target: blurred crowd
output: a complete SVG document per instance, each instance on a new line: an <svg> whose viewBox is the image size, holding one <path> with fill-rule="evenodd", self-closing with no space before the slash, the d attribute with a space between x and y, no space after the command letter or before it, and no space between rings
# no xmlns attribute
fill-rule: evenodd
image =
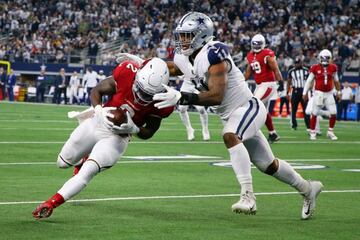
<svg viewBox="0 0 360 240"><path fill-rule="evenodd" d="M242 67L246 64L244 59L250 48L249 41L254 34L260 32L266 37L269 47L276 52L281 70L286 71L293 63L294 56L301 56L304 63L309 65L316 62L316 53L323 48L329 48L333 53L335 62L344 70L359 68L360 43L359 0L303 1L297 0L293 1L275 0L262 1L248 0L200 0L195 2L180 0L137 0L133 1L111 0L95 0L91 1L79 0L3 0L0 6L0 28L1 32L0 43L0 59L8 59L12 61L37 62L66 62L71 55L77 57L84 51L91 62L107 65L115 63L116 51L129 52L143 57L156 56L163 58L171 58L173 53L173 31L181 16L191 10L198 11L208 14L214 22L216 29L216 38L228 44L232 49L232 53L237 64ZM111 42L118 40L122 45L115 50L101 51Z"/></svg>

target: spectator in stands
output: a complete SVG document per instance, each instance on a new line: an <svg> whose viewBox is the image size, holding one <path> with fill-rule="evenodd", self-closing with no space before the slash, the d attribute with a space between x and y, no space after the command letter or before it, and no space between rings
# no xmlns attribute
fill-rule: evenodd
<svg viewBox="0 0 360 240"><path fill-rule="evenodd" d="M91 37L88 43L88 55L90 59L90 64L96 64L96 58L98 51L99 45L98 47L97 39Z"/></svg>
<svg viewBox="0 0 360 240"><path fill-rule="evenodd" d="M6 99L6 95L7 79L7 75L3 67L0 67L0 85L2 93L2 100L5 100Z"/></svg>
<svg viewBox="0 0 360 240"><path fill-rule="evenodd" d="M14 101L14 89L13 89L16 83L16 77L14 73L13 69L10 69L10 72L8 76L7 87L7 89L9 101Z"/></svg>
<svg viewBox="0 0 360 240"><path fill-rule="evenodd" d="M353 95L352 90L347 81L345 81L343 85L343 89L341 91L341 100L339 104L339 109L337 119L340 120L344 112L344 120L347 121L347 112L350 101L351 102Z"/></svg>
<svg viewBox="0 0 360 240"><path fill-rule="evenodd" d="M59 74L59 76L57 78L58 88L56 98L56 103L59 104L61 103L61 98L62 92L64 95L64 103L67 104L67 83L66 79L65 70L64 68L61 68Z"/></svg>
<svg viewBox="0 0 360 240"><path fill-rule="evenodd" d="M47 78L45 74L45 69L41 69L40 74L36 79L36 102L44 102L45 86L46 86L45 81L46 83Z"/></svg>
<svg viewBox="0 0 360 240"><path fill-rule="evenodd" d="M70 92L69 99L69 103L72 104L74 103L74 98L79 105L78 93L78 91L80 84L80 80L76 71L74 71L70 78L69 82Z"/></svg>

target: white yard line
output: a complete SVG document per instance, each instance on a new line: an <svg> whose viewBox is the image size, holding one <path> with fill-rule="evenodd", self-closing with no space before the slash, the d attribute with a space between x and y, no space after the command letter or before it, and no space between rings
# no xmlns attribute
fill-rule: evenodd
<svg viewBox="0 0 360 240"><path fill-rule="evenodd" d="M105 198L83 199L70 200L66 202L94 202L115 201L138 200L146 200L169 199L182 199L205 198L211 198L234 197L238 197L240 194L206 194L204 195L185 195L163 196L149 196L127 197L119 197ZM265 192L261 193L255 193L256 196L287 195L300 194L297 192ZM0 202L0 205L12 205L33 204L37 204L43 201L15 201L13 202ZM360 189L354 190L327 190L321 192L323 193L360 193Z"/></svg>
<svg viewBox="0 0 360 240"><path fill-rule="evenodd" d="M154 159L152 160L128 160L124 161L120 160L116 163L121 164L140 164L142 163L149 164L156 163L154 164L161 163L203 163L224 162L229 162L229 160L221 159L215 159L189 160L159 160L154 157ZM283 159L289 162L356 162L360 161L360 158L354 158L350 159L351 158L347 159ZM22 165L56 165L55 161L51 162L0 162L0 166ZM134 157L128 157L124 156L123 158L127 159L131 159ZM162 157L161 155L159 159L167 159Z"/></svg>
<svg viewBox="0 0 360 240"><path fill-rule="evenodd" d="M221 141L132 141L131 144L223 144L223 142ZM275 143L275 145L280 144L360 144L360 141L339 141L321 140L313 141L307 140L309 141L282 141ZM64 144L64 141L0 141L0 144Z"/></svg>

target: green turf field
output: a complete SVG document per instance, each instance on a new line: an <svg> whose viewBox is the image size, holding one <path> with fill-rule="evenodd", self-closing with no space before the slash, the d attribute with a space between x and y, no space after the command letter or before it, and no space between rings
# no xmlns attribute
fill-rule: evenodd
<svg viewBox="0 0 360 240"><path fill-rule="evenodd" d="M258 193L257 198L258 213L253 217L231 213L230 206L238 200L239 187L231 168L211 165L212 163L227 162L229 158L220 136L221 124L217 116L211 115L209 120L212 137L211 142L202 142L201 137L201 127L198 115L191 115L196 137L194 142L186 142L186 133L177 112L164 121L160 130L153 139L144 141L134 138L124 156L116 166L96 176L86 189L69 202L57 208L49 219L38 221L33 219L31 213L37 205L55 193L72 174L72 169L63 170L56 167L57 154L71 132L77 125L76 121L68 120L66 116L67 111L81 108L73 107L27 104L13 104L2 102L0 109L0 239L164 239L168 240L187 239L225 240L232 239L360 239L360 123L351 123L337 122L335 131L340 140L332 142L323 135L315 142L310 142L305 132L303 121L299 121L299 130L291 131L288 119L274 119L275 126L282 138L280 142L272 145L273 152L280 158L287 160L298 167L316 168L311 170L298 170L305 178L321 180L325 186L324 192L320 195L314 217L308 221L300 220L302 199L293 189L253 168L254 190ZM325 134L328 121L322 121L322 129Z"/></svg>

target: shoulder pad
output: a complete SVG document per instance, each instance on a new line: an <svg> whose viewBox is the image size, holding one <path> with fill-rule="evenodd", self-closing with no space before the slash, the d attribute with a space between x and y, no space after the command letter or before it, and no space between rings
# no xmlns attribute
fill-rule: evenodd
<svg viewBox="0 0 360 240"><path fill-rule="evenodd" d="M207 52L208 60L211 66L219 63L225 60L229 55L229 50L227 46L223 43L218 42L211 46L208 46Z"/></svg>

